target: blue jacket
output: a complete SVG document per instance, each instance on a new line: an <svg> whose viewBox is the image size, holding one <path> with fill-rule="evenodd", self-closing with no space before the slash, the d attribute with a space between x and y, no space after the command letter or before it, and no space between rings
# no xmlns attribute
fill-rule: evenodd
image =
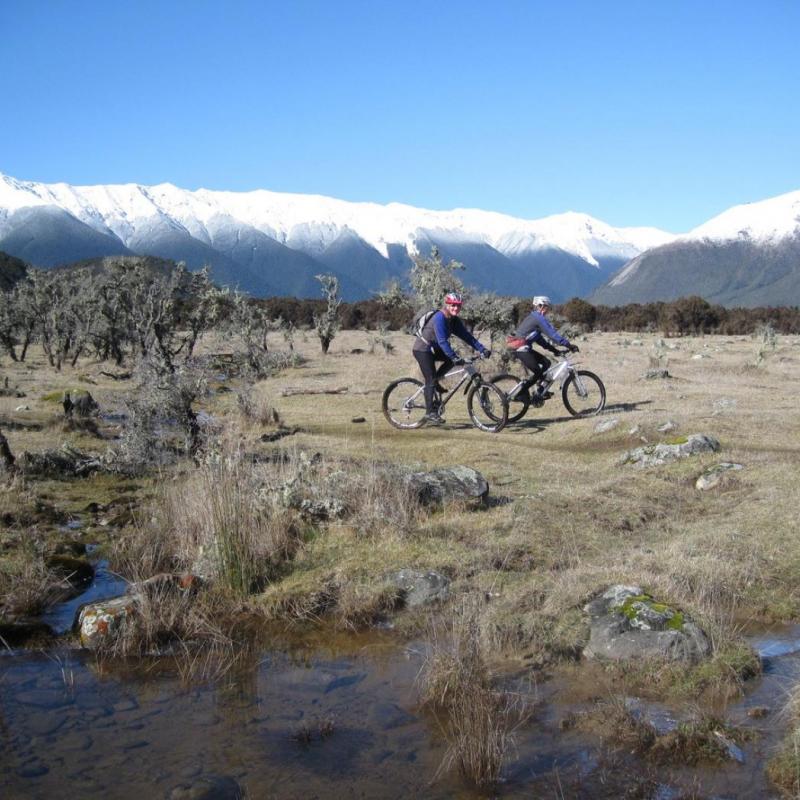
<svg viewBox="0 0 800 800"><path fill-rule="evenodd" d="M435 313L425 326L422 332L422 337L416 337L412 350L428 350L437 355L443 354L452 361L458 357L449 343L450 336L454 335L459 338L479 352L483 353L486 349L468 330L462 321L457 317L447 318L441 310Z"/></svg>
<svg viewBox="0 0 800 800"><path fill-rule="evenodd" d="M536 311L532 311L520 324L515 332L516 336L525 338L528 344L538 344L547 346L544 336L563 347L570 347L570 341L559 334L546 318L545 316Z"/></svg>

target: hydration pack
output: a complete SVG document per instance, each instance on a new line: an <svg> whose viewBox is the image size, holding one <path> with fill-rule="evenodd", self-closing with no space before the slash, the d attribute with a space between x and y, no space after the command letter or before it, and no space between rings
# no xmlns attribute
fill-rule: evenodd
<svg viewBox="0 0 800 800"><path fill-rule="evenodd" d="M431 310L424 310L417 313L414 318L410 326L409 332L416 337L422 338L425 342L426 341L423 336L423 331L426 325L437 311L439 309L435 309Z"/></svg>

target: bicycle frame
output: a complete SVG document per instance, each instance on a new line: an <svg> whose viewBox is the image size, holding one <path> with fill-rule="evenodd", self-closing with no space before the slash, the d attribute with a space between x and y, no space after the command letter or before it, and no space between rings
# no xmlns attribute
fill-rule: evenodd
<svg viewBox="0 0 800 800"><path fill-rule="evenodd" d="M480 373L470 361L464 365L448 372L442 377L451 378L463 372L462 376L456 385L441 396L441 408L444 408L450 400L466 382L466 386L464 386L464 394L466 394L470 386L476 379L481 380Z"/></svg>
<svg viewBox="0 0 800 800"><path fill-rule="evenodd" d="M577 374L576 368L576 364L569 359L565 354L555 363L551 365L539 381L544 391L547 391L553 383L558 382L562 387L566 380L571 374L575 375L576 386L581 396L585 396L586 391ZM531 377L527 377L517 383L508 394L509 398L512 398L527 385ZM526 365L520 360L519 362L525 372L530 376L530 371ZM534 385L531 384L526 387L529 389Z"/></svg>

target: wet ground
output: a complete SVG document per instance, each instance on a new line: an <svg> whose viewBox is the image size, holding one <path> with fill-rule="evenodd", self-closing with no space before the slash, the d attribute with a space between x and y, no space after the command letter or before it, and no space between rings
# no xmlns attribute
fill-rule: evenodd
<svg viewBox="0 0 800 800"><path fill-rule="evenodd" d="M178 658L103 664L84 651L66 648L46 652L6 651L0 655L0 796L4 798L126 798L233 797L238 786L251 798L399 798L502 797L605 798L632 797L674 800L693 790L698 797L761 799L774 796L763 775L764 764L786 732L779 712L800 674L800 628L793 626L751 636L764 661L764 675L749 686L746 696L723 711L730 722L747 728L755 734L720 767L654 766L623 750L610 750L586 731L562 727L569 713L588 709L581 681L594 679L578 670L534 685L518 675L508 677L507 685L537 700L532 718L519 731L501 783L491 795L469 789L456 774L437 775L446 748L438 720L418 708L416 678L423 662L422 644L401 645L387 632L347 635L321 631L303 637L280 635L271 648L230 670L223 678L200 685L186 680L187 662ZM66 631L78 604L119 592L118 581L101 562L92 592L52 610L47 619L57 631ZM693 712L691 708L675 708L627 697L626 706L665 733ZM612 695L615 687L595 687L595 693ZM766 716L750 717L753 708L768 709Z"/></svg>

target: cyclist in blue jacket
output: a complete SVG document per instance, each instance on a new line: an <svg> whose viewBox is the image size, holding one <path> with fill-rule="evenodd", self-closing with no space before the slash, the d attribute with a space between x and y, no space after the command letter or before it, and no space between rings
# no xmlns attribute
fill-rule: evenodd
<svg viewBox="0 0 800 800"><path fill-rule="evenodd" d="M551 364L550 360L544 355L533 349L532 345L537 345L554 353L558 352L551 342L561 346L573 352L577 352L579 348L557 332L547 318L552 305L549 296L534 296L532 302L533 310L520 324L515 332L515 336L526 339L526 343L514 352L515 357L521 361L533 375L525 383L530 386L535 385L542 377Z"/></svg>
<svg viewBox="0 0 800 800"><path fill-rule="evenodd" d="M491 351L482 345L467 329L459 317L463 302L461 295L456 292L450 292L445 296L442 308L432 315L415 339L412 351L419 365L425 381L424 392L426 408L426 413L423 419L429 424L439 425L445 421L434 406L434 397L437 381L447 373L453 365L461 365L465 362L457 355L449 343L450 336L455 335L487 358L491 356ZM436 362L442 362L437 371Z"/></svg>

